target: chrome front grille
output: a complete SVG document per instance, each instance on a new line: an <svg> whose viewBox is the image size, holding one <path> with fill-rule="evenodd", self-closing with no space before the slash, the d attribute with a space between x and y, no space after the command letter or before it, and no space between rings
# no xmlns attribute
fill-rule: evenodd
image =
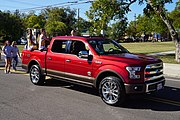
<svg viewBox="0 0 180 120"><path fill-rule="evenodd" d="M162 77L163 77L163 63L156 63L154 64L150 64L146 66L144 73L144 77L145 81L149 81L158 79Z"/></svg>

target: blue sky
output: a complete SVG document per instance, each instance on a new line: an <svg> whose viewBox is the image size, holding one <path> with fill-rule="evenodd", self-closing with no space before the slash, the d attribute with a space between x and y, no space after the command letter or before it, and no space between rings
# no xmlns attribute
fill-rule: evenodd
<svg viewBox="0 0 180 120"><path fill-rule="evenodd" d="M85 2L90 0L0 0L0 10L4 11L5 10L17 10L15 9L23 10L23 9L39 7L43 6L47 6L55 4L61 4L61 6L67 7L66 4L67 6L67 2L72 2L77 1L80 3ZM128 21L134 20L134 15L142 14L143 13L143 9L145 5L144 4L140 6L138 3L134 3L131 7L131 13L130 11L128 15L127 13ZM91 4L89 3L83 3L85 4L71 5L69 6L73 9L80 9L80 17L87 19L87 17L85 15L85 11L88 11ZM179 0L173 0L173 3L171 4L167 4L166 7L169 10L167 11L172 11L175 7L175 3ZM35 11L39 12L39 10L37 10ZM62 4L63 3L65 4ZM68 3L69 4L71 3Z"/></svg>

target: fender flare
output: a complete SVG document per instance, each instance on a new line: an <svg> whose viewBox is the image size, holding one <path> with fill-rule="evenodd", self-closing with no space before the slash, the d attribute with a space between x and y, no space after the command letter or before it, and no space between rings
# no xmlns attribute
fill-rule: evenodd
<svg viewBox="0 0 180 120"><path fill-rule="evenodd" d="M119 78L120 78L122 83L125 83L125 81L121 74L119 74L119 73L115 71L110 69L105 69L107 70L104 70L98 73L96 77L95 78L94 84L93 82L95 88L98 88L100 81L101 83L102 78L100 77L108 76L107 74L108 72L108 74L113 76L113 75L118 77ZM112 74L109 74L110 73Z"/></svg>
<svg viewBox="0 0 180 120"><path fill-rule="evenodd" d="M28 67L27 72L29 73L30 70L32 65L38 65L40 69L42 74L45 75L45 69L43 70L38 60L34 59L33 59L28 63Z"/></svg>

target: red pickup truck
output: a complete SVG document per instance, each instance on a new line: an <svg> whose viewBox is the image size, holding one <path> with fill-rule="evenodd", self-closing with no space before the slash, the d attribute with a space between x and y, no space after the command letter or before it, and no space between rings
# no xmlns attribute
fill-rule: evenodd
<svg viewBox="0 0 180 120"><path fill-rule="evenodd" d="M147 93L159 90L163 88L165 83L165 79L163 75L163 62L159 59L144 55L140 54L133 54L116 42L116 41L100 37L95 37L61 36L57 36L52 39L48 47L47 51L43 51L33 50L35 51L23 50L22 53L22 66L30 75L30 79L33 84L38 85L45 83L45 76L53 77L58 79L76 83L92 86L98 89L101 97L104 102L110 105L120 104L125 100L126 94Z"/></svg>

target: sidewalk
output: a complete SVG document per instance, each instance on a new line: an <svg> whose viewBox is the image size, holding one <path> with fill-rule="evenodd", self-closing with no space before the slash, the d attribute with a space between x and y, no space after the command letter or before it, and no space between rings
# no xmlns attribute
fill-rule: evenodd
<svg viewBox="0 0 180 120"><path fill-rule="evenodd" d="M180 64L176 64L164 63L163 67L164 65L164 75L170 77L180 78ZM149 54L150 55L154 56L157 55L155 56L159 55L172 54L174 53L174 51L170 51L168 52L157 53ZM5 63L3 58L1 55L0 66L0 67L4 67ZM19 60L18 67L21 67L22 63L20 58Z"/></svg>
<svg viewBox="0 0 180 120"><path fill-rule="evenodd" d="M180 78L180 64L175 64L165 63L163 64L164 70L164 75L170 77ZM147 55L154 56L161 56L171 54L175 54L175 51L168 51L166 52L155 53L149 54Z"/></svg>
<svg viewBox="0 0 180 120"><path fill-rule="evenodd" d="M164 75L170 77L180 78L180 64L176 64L164 63Z"/></svg>
<svg viewBox="0 0 180 120"><path fill-rule="evenodd" d="M153 53L147 55L154 56L161 56L171 54L175 54L175 51L168 51L166 52Z"/></svg>

